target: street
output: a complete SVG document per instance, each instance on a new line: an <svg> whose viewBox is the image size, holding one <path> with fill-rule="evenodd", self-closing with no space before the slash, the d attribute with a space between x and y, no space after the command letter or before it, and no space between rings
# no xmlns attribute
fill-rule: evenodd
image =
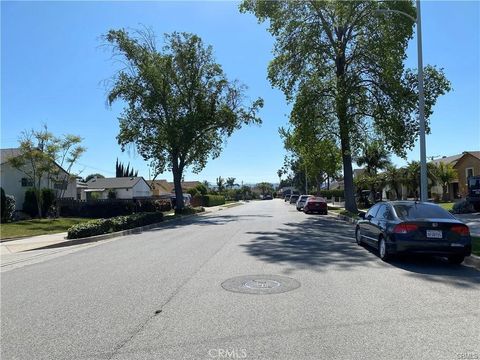
<svg viewBox="0 0 480 360"><path fill-rule="evenodd" d="M353 226L329 216L305 215L281 200L258 201L186 220L180 223L94 245L2 272L1 277L1 356L3 360L19 359L324 359L480 359L480 272L471 267L450 265L441 259L402 259L384 263L377 256L374 250L356 245ZM239 293L225 290L221 285L229 279L246 275L272 275L294 279L300 286L290 291L268 294Z"/></svg>

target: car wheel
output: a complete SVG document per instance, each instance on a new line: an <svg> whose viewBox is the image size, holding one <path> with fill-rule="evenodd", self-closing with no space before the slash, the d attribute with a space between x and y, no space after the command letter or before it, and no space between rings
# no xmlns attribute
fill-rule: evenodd
<svg viewBox="0 0 480 360"><path fill-rule="evenodd" d="M379 256L383 261L387 261L389 257L388 250L387 252L386 242L383 236L379 238L378 247Z"/></svg>
<svg viewBox="0 0 480 360"><path fill-rule="evenodd" d="M356 242L359 246L360 245L362 244L361 233L360 227L357 226L355 234Z"/></svg>
<svg viewBox="0 0 480 360"><path fill-rule="evenodd" d="M302 211L302 209L297 207L297 211L300 211L298 212Z"/></svg>
<svg viewBox="0 0 480 360"><path fill-rule="evenodd" d="M459 255L455 255L453 256L449 256L448 259L449 263L457 265L461 264L464 261L465 257L466 256Z"/></svg>

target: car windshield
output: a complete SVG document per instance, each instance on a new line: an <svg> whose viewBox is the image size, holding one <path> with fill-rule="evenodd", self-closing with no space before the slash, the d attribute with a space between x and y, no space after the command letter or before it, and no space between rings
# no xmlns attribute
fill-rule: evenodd
<svg viewBox="0 0 480 360"><path fill-rule="evenodd" d="M324 198L320 197L311 197L307 200L310 202L326 202L326 200Z"/></svg>
<svg viewBox="0 0 480 360"><path fill-rule="evenodd" d="M397 204L393 206L398 217L403 220L413 220L421 218L451 219L453 219L452 215L441 207L435 205L416 203L411 204Z"/></svg>

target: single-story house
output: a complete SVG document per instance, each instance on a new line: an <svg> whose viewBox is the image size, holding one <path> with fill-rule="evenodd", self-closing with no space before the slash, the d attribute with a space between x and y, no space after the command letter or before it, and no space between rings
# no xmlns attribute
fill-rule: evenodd
<svg viewBox="0 0 480 360"><path fill-rule="evenodd" d="M169 182L165 179L161 179L159 180L148 180L147 182L150 186L152 190L152 196L160 196L170 194L175 194L175 187L173 182ZM190 189L194 188L198 185L203 184L199 181L184 181L180 183L184 193Z"/></svg>
<svg viewBox="0 0 480 360"><path fill-rule="evenodd" d="M464 153L446 157L447 156L431 161L437 165L440 163L451 164L457 172L457 178L451 183L447 189L448 199L453 200L461 197L465 197L468 193L467 179L472 176L480 175L480 151L465 151ZM431 191L432 195L436 194L442 199L443 189L441 185L437 185L432 187Z"/></svg>
<svg viewBox="0 0 480 360"><path fill-rule="evenodd" d="M143 177L135 177L101 178L94 177L86 183L86 188L81 189L81 199L86 200L94 198L99 199L109 199L109 193L115 193L115 198L120 199L129 199L149 197L153 194L149 185Z"/></svg>
<svg viewBox="0 0 480 360"><path fill-rule="evenodd" d="M20 169L14 168L9 162L10 159L20 156L22 152L17 148L10 148L8 149L0 149L0 184L7 195L13 195L15 199L15 210L19 211L23 209L23 205L25 197L25 191L33 186L32 180ZM76 177L69 174L59 165L55 163L58 171L55 176L43 176L40 183L42 188L48 188L54 190L58 197L67 198L77 198L77 181ZM28 168L29 165L25 165L25 171L29 172L31 168Z"/></svg>

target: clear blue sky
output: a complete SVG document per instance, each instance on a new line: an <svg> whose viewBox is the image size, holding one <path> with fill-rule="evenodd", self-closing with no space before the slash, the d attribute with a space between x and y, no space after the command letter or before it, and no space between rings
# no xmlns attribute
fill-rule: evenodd
<svg viewBox="0 0 480 360"><path fill-rule="evenodd" d="M263 125L244 128L229 139L220 158L210 161L205 169L198 175L187 172L184 179L215 181L215 177L236 177L238 182L278 181L276 173L283 163L284 150L276 129L287 124L289 108L281 92L272 88L266 78L266 67L272 57L271 52L273 40L263 25L258 25L253 15L239 14L236 2L1 2L1 148L16 147L19 133L25 129L38 128L45 122L54 134L71 133L81 135L88 150L81 159L77 170L82 170L83 177L96 171L113 177L116 158L132 165L145 177L149 176L147 163L133 151L122 153L115 138L118 132L117 117L121 109L120 104L108 109L106 105L106 89L102 82L110 77L115 69L99 37L110 29L150 26L157 35L174 31L193 32L202 37L204 42L213 46L217 62L221 63L229 79L236 78L249 86L248 94L252 99L261 96L266 102L261 114ZM439 100L432 118L432 134L427 137L427 156L452 155L467 150L480 150L480 117L479 2L439 1L422 1L424 56L424 64L435 64L444 68L455 89ZM416 67L416 42L413 38L408 51L407 66ZM418 148L408 153L408 160L418 159ZM393 157L396 163L401 166L406 161ZM172 180L170 172L159 177Z"/></svg>

